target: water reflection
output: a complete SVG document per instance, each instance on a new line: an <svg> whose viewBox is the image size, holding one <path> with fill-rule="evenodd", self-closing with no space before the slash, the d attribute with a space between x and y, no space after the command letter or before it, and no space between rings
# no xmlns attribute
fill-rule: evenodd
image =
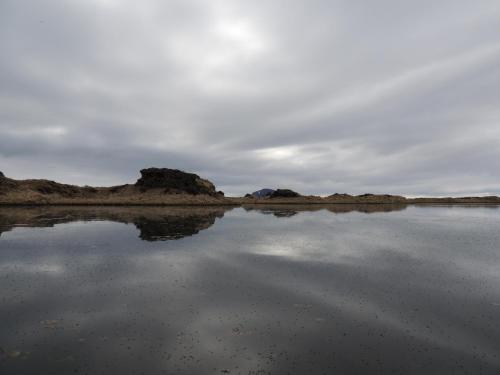
<svg viewBox="0 0 500 375"><path fill-rule="evenodd" d="M109 221L135 225L140 232L139 237L146 241L157 241L174 240L193 235L213 225L218 218L222 218L225 212L233 208L227 207L97 207L55 207L8 207L0 209L0 237L3 232L9 231L16 227L52 227L57 224L68 223L78 221Z"/></svg>
<svg viewBox="0 0 500 375"><path fill-rule="evenodd" d="M0 209L0 235L17 227L53 227L54 225L79 221L109 221L135 225L140 232L139 236L142 240L151 241L157 241L174 240L193 235L215 224L215 220L223 217L225 213L234 208L225 206L185 207L143 207L139 206L119 207L87 207L54 206L50 207L4 207ZM398 211L406 209L406 205L379 204L285 205L249 205L242 207L247 211L252 211L266 215L270 214L276 217L291 217L301 212L327 211L335 214L354 212L372 213Z"/></svg>
<svg viewBox="0 0 500 375"><path fill-rule="evenodd" d="M290 205L284 204L267 205L258 204L256 205L244 205L243 208L247 211L253 211L265 214L271 214L277 217L291 217L301 212L313 212L325 210L337 214L354 212L371 213L399 211L406 209L408 205L400 204L325 204L327 205L319 204Z"/></svg>
<svg viewBox="0 0 500 375"><path fill-rule="evenodd" d="M296 209L298 213L284 220L257 210L230 209L209 229L176 241L142 241L137 237L136 214L119 213L120 220L95 221L102 213L86 212L88 221L69 222L46 229L23 227L2 234L0 241L0 374L143 374L500 374L500 306L500 232L500 212L499 208L414 207L388 212L334 214L325 207L314 211ZM57 220L67 216L58 210L36 214ZM163 218L169 207L138 216ZM23 212L14 222L29 222ZM183 211L183 217L200 215Z"/></svg>

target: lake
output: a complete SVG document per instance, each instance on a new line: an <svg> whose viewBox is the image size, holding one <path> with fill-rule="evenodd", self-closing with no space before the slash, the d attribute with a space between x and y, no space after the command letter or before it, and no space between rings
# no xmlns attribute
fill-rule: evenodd
<svg viewBox="0 0 500 375"><path fill-rule="evenodd" d="M444 374L500 374L500 208L496 206L445 206L331 205L327 206L211 207L195 208L165 207L104 207L0 208L0 374Z"/></svg>

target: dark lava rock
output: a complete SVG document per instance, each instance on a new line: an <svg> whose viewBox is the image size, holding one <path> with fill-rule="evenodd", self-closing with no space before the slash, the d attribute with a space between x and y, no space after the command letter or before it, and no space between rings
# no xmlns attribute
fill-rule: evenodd
<svg viewBox="0 0 500 375"><path fill-rule="evenodd" d="M275 190L267 188L265 188L260 190L259 190L252 193L251 196L255 197L256 198L263 198L271 196L275 191Z"/></svg>
<svg viewBox="0 0 500 375"><path fill-rule="evenodd" d="M5 178L5 176L0 170L0 178Z"/></svg>
<svg viewBox="0 0 500 375"><path fill-rule="evenodd" d="M301 195L296 192L292 190L288 189L277 189L277 190L273 192L270 196L272 198L276 198L280 197L289 198L298 197Z"/></svg>
<svg viewBox="0 0 500 375"><path fill-rule="evenodd" d="M155 188L163 188L168 193L173 193L184 192L190 194L206 194L214 196L217 195L214 185L210 181L202 179L198 175L181 171L176 169L160 168L148 168L140 171L142 177L134 184L139 187L144 191Z"/></svg>

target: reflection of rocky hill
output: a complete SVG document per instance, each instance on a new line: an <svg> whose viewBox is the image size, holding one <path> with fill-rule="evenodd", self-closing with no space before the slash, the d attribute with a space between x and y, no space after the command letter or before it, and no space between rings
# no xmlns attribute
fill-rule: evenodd
<svg viewBox="0 0 500 375"><path fill-rule="evenodd" d="M246 205L242 207L247 211L256 211L263 214L271 214L277 217L290 217L302 212L325 210L327 210L333 213L342 213L357 212L370 213L381 212L400 211L406 209L407 205L401 204L327 204L323 205L319 204L307 205L289 205L280 204L276 205Z"/></svg>
<svg viewBox="0 0 500 375"><path fill-rule="evenodd" d="M258 207L252 206L243 206L243 208L247 211L254 211L267 215L273 215L277 217L290 217L295 215L299 212L293 207L272 207L266 206L262 207L256 206Z"/></svg>
<svg viewBox="0 0 500 375"><path fill-rule="evenodd" d="M232 208L224 207L206 206L208 207L42 207L5 207L0 209L0 234L19 226L40 227L51 227L57 224L78 221L95 221L104 220L122 223L133 223L140 232L139 238L148 241L167 240L178 239L196 234L200 231L208 228L215 223L216 218L222 218L225 212Z"/></svg>
<svg viewBox="0 0 500 375"><path fill-rule="evenodd" d="M191 215L183 217L175 216L168 216L164 215L159 218L155 218L141 217L134 220L134 224L140 231L140 238L147 241L168 240L178 239L196 234L200 231L208 228L213 225L217 217L221 218L224 214L223 210L222 212L212 212L201 215Z"/></svg>
<svg viewBox="0 0 500 375"><path fill-rule="evenodd" d="M329 205L324 208L333 213L339 213L360 212L369 214L370 213L386 212L399 211L405 210L408 206L405 204L400 204L394 203L396 204L347 204Z"/></svg>

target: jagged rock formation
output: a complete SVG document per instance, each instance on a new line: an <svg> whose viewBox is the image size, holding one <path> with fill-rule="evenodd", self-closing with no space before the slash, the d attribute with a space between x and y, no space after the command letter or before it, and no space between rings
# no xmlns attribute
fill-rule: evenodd
<svg viewBox="0 0 500 375"><path fill-rule="evenodd" d="M273 192L270 196L270 198L293 198L298 197L301 195L300 194L292 190L288 189L277 189L277 190Z"/></svg>
<svg viewBox="0 0 500 375"><path fill-rule="evenodd" d="M197 175L192 173L187 173L176 169L160 168L149 168L140 170L141 178L137 180L135 185L143 190L159 188L165 189L165 193L180 193L184 192L190 194L205 194L214 196L223 192L216 192L215 187L210 181L201 178Z"/></svg>

